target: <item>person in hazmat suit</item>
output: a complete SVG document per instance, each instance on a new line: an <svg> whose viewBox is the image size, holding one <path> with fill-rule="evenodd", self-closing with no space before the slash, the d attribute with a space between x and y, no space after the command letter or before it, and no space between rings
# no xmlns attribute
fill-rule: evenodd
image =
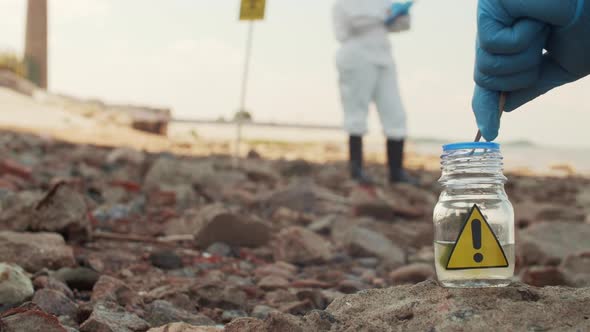
<svg viewBox="0 0 590 332"><path fill-rule="evenodd" d="M387 139L387 155L390 183L403 182L417 184L417 180L410 176L403 168L403 157L404 145L407 134L406 115L398 87L397 74L388 34L409 29L409 9L412 3L393 3L389 0L337 0L333 8L333 16L335 35L341 46L336 55L336 61L339 74L339 83L342 105L344 112L344 127L349 135L349 157L351 177L362 184L370 184L373 180L363 171L363 155L362 140L367 131L367 118L369 106L373 101L377 108L384 134Z"/></svg>

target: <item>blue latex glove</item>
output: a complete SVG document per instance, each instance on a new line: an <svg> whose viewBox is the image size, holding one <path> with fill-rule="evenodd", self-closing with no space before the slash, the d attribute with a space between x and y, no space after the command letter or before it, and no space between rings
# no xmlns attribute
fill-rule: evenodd
<svg viewBox="0 0 590 332"><path fill-rule="evenodd" d="M385 23L388 25L394 24L395 20L401 16L408 15L410 9L414 3L413 1L406 1L408 2L400 3L393 3L391 7L391 12Z"/></svg>
<svg viewBox="0 0 590 332"><path fill-rule="evenodd" d="M575 81L590 74L590 0L478 0L478 31L475 73L476 86L472 103L478 126L487 141L497 138L500 123L498 113L500 91L508 92L504 111L511 111L556 87Z"/></svg>

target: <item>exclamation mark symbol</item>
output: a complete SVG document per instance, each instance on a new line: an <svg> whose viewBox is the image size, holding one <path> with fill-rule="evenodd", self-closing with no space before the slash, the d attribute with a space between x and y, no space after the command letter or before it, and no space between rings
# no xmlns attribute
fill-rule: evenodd
<svg viewBox="0 0 590 332"><path fill-rule="evenodd" d="M473 248L477 250L481 249L481 221L477 219L474 219L471 224ZM483 261L484 257L481 253L478 253L474 254L473 258L475 262L479 263Z"/></svg>

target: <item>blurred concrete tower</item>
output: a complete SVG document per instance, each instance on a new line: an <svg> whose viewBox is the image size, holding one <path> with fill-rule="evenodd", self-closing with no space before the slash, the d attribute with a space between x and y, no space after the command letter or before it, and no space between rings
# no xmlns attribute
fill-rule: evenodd
<svg viewBox="0 0 590 332"><path fill-rule="evenodd" d="M43 89L47 89L48 85L48 46L47 38L48 34L47 30L47 0L28 0L27 13L26 33L25 56L29 79Z"/></svg>

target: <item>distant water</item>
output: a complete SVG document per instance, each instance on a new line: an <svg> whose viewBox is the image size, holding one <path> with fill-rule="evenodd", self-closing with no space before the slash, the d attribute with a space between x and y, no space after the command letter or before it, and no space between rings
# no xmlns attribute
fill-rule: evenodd
<svg viewBox="0 0 590 332"><path fill-rule="evenodd" d="M525 141L500 143L506 170L519 170L526 169L536 172L551 172L552 165L570 166L578 173L590 175L590 148L569 148L542 146ZM298 142L333 142L345 144L347 136L340 130L295 129L275 127L244 127L242 132L244 139L258 140ZM204 125L172 124L170 132L174 135L196 135L200 137L210 139L231 140L235 138L236 134L235 126L225 125L214 125L208 124ZM419 138L410 138L409 150L419 154L438 156L442 153L442 145L453 142L439 139ZM384 151L384 140L379 134L371 134L366 137L365 150L373 152Z"/></svg>

